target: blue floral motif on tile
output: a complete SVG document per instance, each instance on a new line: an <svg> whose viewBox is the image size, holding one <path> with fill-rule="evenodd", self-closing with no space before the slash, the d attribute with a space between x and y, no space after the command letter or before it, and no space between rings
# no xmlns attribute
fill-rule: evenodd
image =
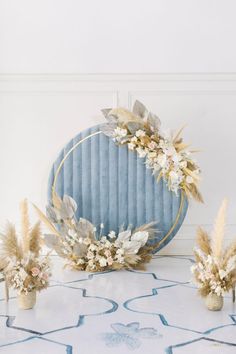
<svg viewBox="0 0 236 354"><path fill-rule="evenodd" d="M140 347L142 343L140 339L153 339L162 337L155 328L150 327L140 328L139 322L133 322L126 325L125 324L117 323L111 324L111 328L113 329L115 333L104 333L102 336L105 341L107 346L110 347L118 346L124 343L130 350L134 350Z"/></svg>

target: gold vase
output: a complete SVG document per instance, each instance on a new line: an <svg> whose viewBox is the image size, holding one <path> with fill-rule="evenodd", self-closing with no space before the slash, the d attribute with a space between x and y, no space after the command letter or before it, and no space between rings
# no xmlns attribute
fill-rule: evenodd
<svg viewBox="0 0 236 354"><path fill-rule="evenodd" d="M223 305L223 297L215 294L208 294L205 299L205 302L208 309L212 311L218 311L222 309Z"/></svg>
<svg viewBox="0 0 236 354"><path fill-rule="evenodd" d="M36 290L34 290L26 294L22 293L18 293L17 300L18 298L18 305L20 309L25 309L23 310L31 309L33 308L36 302Z"/></svg>

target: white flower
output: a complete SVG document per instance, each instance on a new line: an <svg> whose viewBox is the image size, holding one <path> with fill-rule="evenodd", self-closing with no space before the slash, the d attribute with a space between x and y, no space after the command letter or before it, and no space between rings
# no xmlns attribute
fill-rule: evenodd
<svg viewBox="0 0 236 354"><path fill-rule="evenodd" d="M69 229L68 234L70 236L73 238L76 238L77 234L78 233L74 230L73 229Z"/></svg>
<svg viewBox="0 0 236 354"><path fill-rule="evenodd" d="M111 254L110 250L105 250L105 252L104 253L106 257L110 257L111 255Z"/></svg>
<svg viewBox="0 0 236 354"><path fill-rule="evenodd" d="M124 257L119 255L117 256L116 257L116 258L119 264L120 262L121 264L124 263Z"/></svg>
<svg viewBox="0 0 236 354"><path fill-rule="evenodd" d="M108 265L111 266L113 263L113 258L112 257L108 257L107 260Z"/></svg>
<svg viewBox="0 0 236 354"><path fill-rule="evenodd" d="M96 267L94 265L94 261L92 259L88 261L88 265L92 268Z"/></svg>
<svg viewBox="0 0 236 354"><path fill-rule="evenodd" d="M186 178L186 182L189 184L193 183L194 181L192 177L191 176L187 176Z"/></svg>
<svg viewBox="0 0 236 354"><path fill-rule="evenodd" d="M102 257L99 259L99 263L101 267L105 267L107 265L107 261L105 257Z"/></svg>
<svg viewBox="0 0 236 354"><path fill-rule="evenodd" d="M123 255L124 254L124 250L122 248L119 248L118 250L117 248L116 255Z"/></svg>
<svg viewBox="0 0 236 354"><path fill-rule="evenodd" d="M87 254L87 258L89 259L93 259L94 257L94 253L90 251L88 251Z"/></svg>
<svg viewBox="0 0 236 354"><path fill-rule="evenodd" d="M228 274L224 271L226 270L220 269L219 272L220 279L222 279Z"/></svg>
<svg viewBox="0 0 236 354"><path fill-rule="evenodd" d="M105 236L102 236L100 240L101 243L106 243L107 239Z"/></svg>
<svg viewBox="0 0 236 354"><path fill-rule="evenodd" d="M158 146L156 142L152 141L148 144L148 148L152 150L155 150Z"/></svg>
<svg viewBox="0 0 236 354"><path fill-rule="evenodd" d="M23 281L25 280L28 275L26 271L22 268L21 268L19 272L19 275Z"/></svg>
<svg viewBox="0 0 236 354"><path fill-rule="evenodd" d="M167 156L171 156L175 154L176 152L175 148L173 147L175 146L170 146L165 149L164 150L164 151Z"/></svg>
<svg viewBox="0 0 236 354"><path fill-rule="evenodd" d="M140 147L139 146L136 150L140 158L144 158L147 154L147 152L145 151L146 150Z"/></svg>
<svg viewBox="0 0 236 354"><path fill-rule="evenodd" d="M183 160L185 161L181 161L179 164L179 167L184 169L185 168L187 167L187 161Z"/></svg>
<svg viewBox="0 0 236 354"><path fill-rule="evenodd" d="M77 262L78 265L83 264L86 262L81 258L79 258Z"/></svg>
<svg viewBox="0 0 236 354"><path fill-rule="evenodd" d="M132 143L128 143L128 149L133 150L134 150L136 145L135 144L131 142Z"/></svg>
<svg viewBox="0 0 236 354"><path fill-rule="evenodd" d="M125 129L123 129L119 127L118 127L115 129L114 130L113 136L118 137L125 137L127 134L127 130Z"/></svg>
<svg viewBox="0 0 236 354"><path fill-rule="evenodd" d="M108 237L112 239L116 238L116 234L115 231L110 231L108 235Z"/></svg>
<svg viewBox="0 0 236 354"><path fill-rule="evenodd" d="M98 250L97 249L97 246L96 245L92 243L89 247L89 250L94 251Z"/></svg>
<svg viewBox="0 0 236 354"><path fill-rule="evenodd" d="M157 161L158 163L162 168L165 167L165 166L167 162L167 156L164 154L159 154L157 157Z"/></svg>
<svg viewBox="0 0 236 354"><path fill-rule="evenodd" d="M92 244L91 243L91 239L87 237L88 238L83 239L83 243L86 245Z"/></svg>
<svg viewBox="0 0 236 354"><path fill-rule="evenodd" d="M135 136L131 138L131 142L133 143L137 143L138 140L136 136Z"/></svg>
<svg viewBox="0 0 236 354"><path fill-rule="evenodd" d="M135 135L137 136L135 137L144 137L145 136L145 132L142 130L137 130Z"/></svg>

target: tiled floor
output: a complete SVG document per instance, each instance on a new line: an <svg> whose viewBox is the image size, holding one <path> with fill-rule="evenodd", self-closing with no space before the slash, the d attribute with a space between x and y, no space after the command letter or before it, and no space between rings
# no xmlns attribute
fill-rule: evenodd
<svg viewBox="0 0 236 354"><path fill-rule="evenodd" d="M93 274L82 272L73 272L62 268L62 264L59 258L53 256L54 262L53 280L49 289L39 294L36 306L33 310L22 311L17 309L16 300L13 293L8 305L2 298L0 302L0 354L118 354L135 353L156 354L160 353L175 354L195 353L204 354L221 354L236 353L236 307L231 301L230 296L226 297L224 307L221 312L211 312L206 309L202 299L198 297L195 287L190 283L191 276L189 270L192 260L184 257L157 257L153 259L146 272L134 272L128 271ZM0 294L3 298L3 284L1 284Z"/></svg>

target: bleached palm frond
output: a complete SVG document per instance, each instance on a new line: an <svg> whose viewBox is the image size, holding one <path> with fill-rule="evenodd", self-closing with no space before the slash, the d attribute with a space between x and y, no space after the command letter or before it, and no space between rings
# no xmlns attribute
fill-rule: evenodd
<svg viewBox="0 0 236 354"><path fill-rule="evenodd" d="M235 241L229 245L226 249L223 256L222 262L223 266L226 266L230 258L236 255L236 241Z"/></svg>
<svg viewBox="0 0 236 354"><path fill-rule="evenodd" d="M207 255L211 254L212 250L211 249L210 239L208 233L200 227L197 230L197 234L196 241L198 245L202 252L206 254Z"/></svg>
<svg viewBox="0 0 236 354"><path fill-rule="evenodd" d="M213 256L219 259L221 259L220 258L222 254L222 250L223 240L225 231L226 213L227 205L227 201L228 200L224 199L219 210L216 218L212 235L212 243L211 248L212 246L212 252Z"/></svg>
<svg viewBox="0 0 236 354"><path fill-rule="evenodd" d="M41 248L41 241L42 243L41 235L41 231L40 222L37 222L30 231L29 240L29 250L33 253L34 253L36 257L38 256Z"/></svg>
<svg viewBox="0 0 236 354"><path fill-rule="evenodd" d="M16 257L17 259L21 259L23 252L21 245L19 244L16 232L15 227L12 223L8 222L6 226L6 228L5 235L1 237L2 242L1 249L2 250L1 254L2 258L7 258Z"/></svg>
<svg viewBox="0 0 236 354"><path fill-rule="evenodd" d="M29 250L29 237L30 227L28 211L28 204L27 199L25 199L21 202L20 206L21 216L21 232L23 248L24 252L28 252Z"/></svg>

